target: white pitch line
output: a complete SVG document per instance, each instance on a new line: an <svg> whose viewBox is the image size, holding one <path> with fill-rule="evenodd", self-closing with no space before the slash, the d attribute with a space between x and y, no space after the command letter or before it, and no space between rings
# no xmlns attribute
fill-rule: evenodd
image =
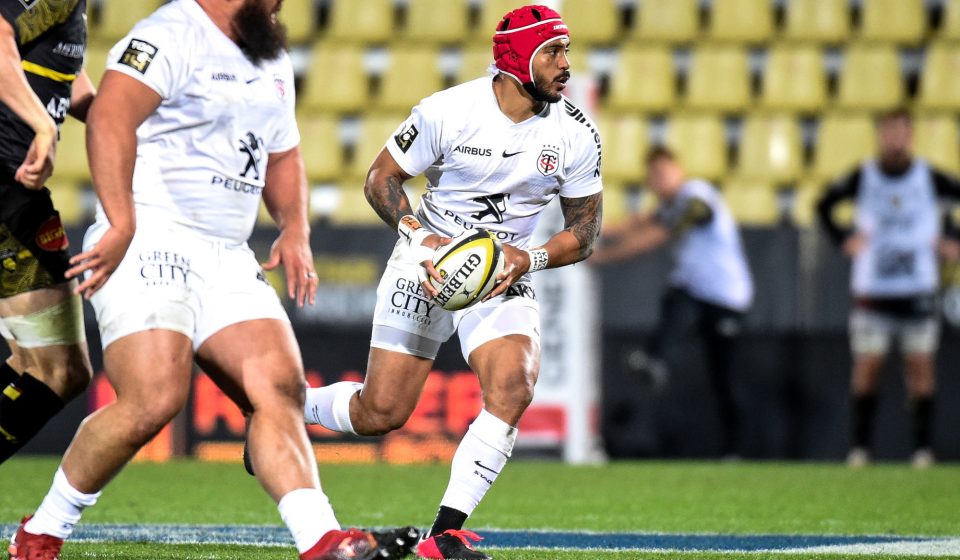
<svg viewBox="0 0 960 560"><path fill-rule="evenodd" d="M950 557L960 557L960 538L951 538L917 541L906 541L866 544L836 545L776 550L768 551L789 554L839 554L868 556L872 555L917 556Z"/></svg>

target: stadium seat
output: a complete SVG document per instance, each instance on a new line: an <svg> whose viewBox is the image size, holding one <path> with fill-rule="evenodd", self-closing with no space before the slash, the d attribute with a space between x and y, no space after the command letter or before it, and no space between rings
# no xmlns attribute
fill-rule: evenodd
<svg viewBox="0 0 960 560"><path fill-rule="evenodd" d="M86 148L85 136L86 128L84 124L68 116L60 127L59 139L55 157L54 175L60 180L75 183L90 183L90 174Z"/></svg>
<svg viewBox="0 0 960 560"><path fill-rule="evenodd" d="M918 105L924 109L949 110L960 110L960 44L951 42L941 42L930 46L927 49L920 83Z"/></svg>
<svg viewBox="0 0 960 560"><path fill-rule="evenodd" d="M607 45L615 42L621 36L621 16L617 0L563 0L560 11L570 30L571 37L579 45Z"/></svg>
<svg viewBox="0 0 960 560"><path fill-rule="evenodd" d="M686 106L696 109L730 112L736 112L745 109L750 102L750 77L747 53L745 49L735 45L704 44L698 47L694 53L688 76L686 99Z"/></svg>
<svg viewBox="0 0 960 560"><path fill-rule="evenodd" d="M486 71L493 62L492 46L488 45L475 44L461 50L460 64L455 76L456 83L463 83L486 75Z"/></svg>
<svg viewBox="0 0 960 560"><path fill-rule="evenodd" d="M826 183L822 180L813 179L808 177L801 181L794 190L790 210L791 219L792 223L799 227L806 228L813 227L816 223L816 206L818 201L826 187Z"/></svg>
<svg viewBox="0 0 960 560"><path fill-rule="evenodd" d="M768 0L713 0L710 14L709 37L717 40L756 44L765 42L771 37L773 29L773 14L772 3Z"/></svg>
<svg viewBox="0 0 960 560"><path fill-rule="evenodd" d="M814 42L828 44L840 44L848 39L850 31L850 0L791 0L787 3L786 12L786 22L783 36L790 40Z"/></svg>
<svg viewBox="0 0 960 560"><path fill-rule="evenodd" d="M84 68L94 85L98 87L105 70L109 51L111 46L104 43L91 43L87 45L85 56Z"/></svg>
<svg viewBox="0 0 960 560"><path fill-rule="evenodd" d="M463 40L467 33L468 13L468 0L409 0L406 14L406 25L403 36L408 41L418 43L443 44L456 44Z"/></svg>
<svg viewBox="0 0 960 560"><path fill-rule="evenodd" d="M629 114L603 114L596 120L603 142L604 153L602 162L604 179L615 181L638 183L645 175L644 157L649 144L649 140L646 121L638 116Z"/></svg>
<svg viewBox="0 0 960 560"><path fill-rule="evenodd" d="M960 40L960 0L944 0L945 3L942 21L938 36L943 39L955 41Z"/></svg>
<svg viewBox="0 0 960 560"><path fill-rule="evenodd" d="M670 119L667 125L666 142L669 147L676 152L688 176L713 180L720 179L727 171L727 151L724 122L718 115L710 114L682 113Z"/></svg>
<svg viewBox="0 0 960 560"><path fill-rule="evenodd" d="M603 202L603 221L605 225L617 224L623 222L631 213L627 190L622 183L615 181L608 181L605 174L604 179Z"/></svg>
<svg viewBox="0 0 960 560"><path fill-rule="evenodd" d="M845 50L836 105L842 108L878 111L892 108L903 102L905 90L897 50L891 45L877 45L855 44Z"/></svg>
<svg viewBox="0 0 960 560"><path fill-rule="evenodd" d="M135 24L149 15L165 2L162 0L140 0L133 2L126 0L100 0L99 16L90 27L90 35L94 40L113 43L125 37Z"/></svg>
<svg viewBox="0 0 960 560"><path fill-rule="evenodd" d="M309 64L306 74L306 79L300 101L302 108L310 111L354 112L367 109L370 95L367 77L364 71L363 54L360 49L352 46L336 46L328 42L316 42L311 51Z"/></svg>
<svg viewBox="0 0 960 560"><path fill-rule="evenodd" d="M298 115L297 120L301 136L301 149L308 179L312 182L331 180L338 177L342 174L344 165L343 156L343 149L338 130L339 123L338 119L330 115L320 114L318 115Z"/></svg>
<svg viewBox="0 0 960 560"><path fill-rule="evenodd" d="M383 74L377 101L377 106L382 109L407 112L424 98L444 88L443 77L439 67L438 52L432 47L415 47L413 48L395 48L390 51L390 66Z"/></svg>
<svg viewBox="0 0 960 560"><path fill-rule="evenodd" d="M832 181L849 172L863 160L874 155L876 148L876 137L874 124L871 118L865 114L828 113L821 118L814 147L813 176L818 179Z"/></svg>
<svg viewBox="0 0 960 560"><path fill-rule="evenodd" d="M737 171L737 175L744 178L768 181L771 186L780 186L799 178L803 167L803 157L801 133L799 124L793 116L782 114L771 115L761 114L752 114L745 119L741 135Z"/></svg>
<svg viewBox="0 0 960 560"><path fill-rule="evenodd" d="M777 191L771 188L762 180L739 177L728 177L723 183L722 195L733 215L736 222L742 226L772 226L776 224L781 216Z"/></svg>
<svg viewBox="0 0 960 560"><path fill-rule="evenodd" d="M935 166L942 170L956 175L960 174L960 132L958 128L957 115L953 113L939 113L918 115L914 119L914 147L916 154L925 158Z"/></svg>
<svg viewBox="0 0 960 560"><path fill-rule="evenodd" d="M889 42L910 45L916 45L921 41L926 30L926 16L923 0L864 0L860 35L864 40Z"/></svg>
<svg viewBox="0 0 960 560"><path fill-rule="evenodd" d="M396 32L394 22L394 4L392 0L332 0L330 20L326 36L339 42L357 42L367 44L385 43L394 36Z"/></svg>
<svg viewBox="0 0 960 560"><path fill-rule="evenodd" d="M388 114L378 114L366 115L361 122L359 136L354 147L352 162L349 168L349 176L363 180L366 176L370 166L388 140L407 117L409 113L390 113Z"/></svg>
<svg viewBox="0 0 960 560"><path fill-rule="evenodd" d="M382 221L365 198L362 180L344 183L339 186L339 200L329 218L332 225L382 225Z"/></svg>
<svg viewBox="0 0 960 560"><path fill-rule="evenodd" d="M478 24L474 31L474 39L478 42L492 47L492 40L498 24L504 15L513 10L523 5L515 0L484 0L480 5L480 15Z"/></svg>
<svg viewBox="0 0 960 560"><path fill-rule="evenodd" d="M293 45L309 42L316 30L316 5L314 0L284 0L279 16L286 27L288 41Z"/></svg>
<svg viewBox="0 0 960 560"><path fill-rule="evenodd" d="M698 33L699 25L699 9L697 0L645 0L639 4L638 21L634 24L632 36L644 41L659 41L679 44L692 42Z"/></svg>
<svg viewBox="0 0 960 560"><path fill-rule="evenodd" d="M663 46L645 46L643 47L628 47L619 52L616 69L611 76L610 90L607 101L611 109L630 111L663 112L674 105L676 97L676 81L671 51Z"/></svg>
<svg viewBox="0 0 960 560"><path fill-rule="evenodd" d="M769 49L763 80L761 104L768 109L797 111L806 113L818 111L825 105L827 96L827 85L823 57L818 47L811 45L785 45L781 44Z"/></svg>

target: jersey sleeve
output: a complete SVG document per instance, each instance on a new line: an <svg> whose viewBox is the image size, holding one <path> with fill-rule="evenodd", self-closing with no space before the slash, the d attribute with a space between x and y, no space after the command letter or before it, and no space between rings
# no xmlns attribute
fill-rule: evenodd
<svg viewBox="0 0 960 560"><path fill-rule="evenodd" d="M432 96L423 100L413 110L411 114L397 129L387 141L385 146L396 162L408 175L415 176L420 175L439 159L442 154L441 141L441 134L443 126L442 115L436 97Z"/></svg>
<svg viewBox="0 0 960 560"><path fill-rule="evenodd" d="M285 152L297 146L301 139L296 120L295 111L295 103L294 76L291 62L288 57L284 55L282 71L282 82L274 85L279 88L283 88L282 98L284 105L284 117L278 125L276 130L267 149L268 153L278 153Z"/></svg>
<svg viewBox="0 0 960 560"><path fill-rule="evenodd" d="M580 198L592 195L602 191L601 160L601 141L599 131L591 121L571 125L577 127L577 133L572 144L574 151L566 179L560 189L560 195L566 198Z"/></svg>
<svg viewBox="0 0 960 560"><path fill-rule="evenodd" d="M177 24L144 20L110 50L106 69L121 72L137 80L154 90L165 100L174 97L185 84L188 73L187 65L190 59L189 38L183 36L182 31L171 27Z"/></svg>

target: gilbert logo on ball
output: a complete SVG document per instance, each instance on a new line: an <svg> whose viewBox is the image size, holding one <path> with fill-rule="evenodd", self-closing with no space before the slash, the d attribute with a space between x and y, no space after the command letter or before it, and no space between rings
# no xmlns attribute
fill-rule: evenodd
<svg viewBox="0 0 960 560"><path fill-rule="evenodd" d="M438 248L434 255L434 265L443 280L439 283L431 278L430 282L439 292L433 299L445 309L452 311L463 309L481 300L495 288L497 276L503 271L505 260L500 242L486 230L478 229L465 231L455 236L450 244Z"/></svg>

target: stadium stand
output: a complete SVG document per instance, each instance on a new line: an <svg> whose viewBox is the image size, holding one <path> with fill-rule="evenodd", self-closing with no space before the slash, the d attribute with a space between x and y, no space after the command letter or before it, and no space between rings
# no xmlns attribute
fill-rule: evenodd
<svg viewBox="0 0 960 560"><path fill-rule="evenodd" d="M942 39L956 41L960 40L960 0L944 0L945 4L942 23L938 36Z"/></svg>
<svg viewBox="0 0 960 560"><path fill-rule="evenodd" d="M914 125L914 146L917 154L927 159L934 165L945 171L955 175L960 174L960 135L956 113L926 113L915 116Z"/></svg>
<svg viewBox="0 0 960 560"><path fill-rule="evenodd" d="M317 25L316 19L317 13L317 7L313 0L284 0L279 16L281 21L286 25L288 39L292 45L296 45L308 42L314 35Z"/></svg>
<svg viewBox="0 0 960 560"><path fill-rule="evenodd" d="M405 42L414 43L453 45L459 44L467 33L468 28L469 10L467 0L409 0L406 12L406 18L404 31L402 35Z"/></svg>
<svg viewBox="0 0 960 560"><path fill-rule="evenodd" d="M391 111L408 111L422 99L442 89L444 84L439 65L438 53L434 47L420 47L404 48L398 47L390 50L390 65L381 78L377 106L381 109Z"/></svg>
<svg viewBox="0 0 960 560"><path fill-rule="evenodd" d="M616 0L593 0L589 2L570 2L564 5L563 17L570 29L571 36L576 37L577 45L581 47L585 45L609 45L615 42L620 36L620 14Z"/></svg>
<svg viewBox="0 0 960 560"><path fill-rule="evenodd" d="M738 177L730 177L723 184L723 195L726 202L738 223L745 226L774 226L780 219L780 211L777 192L769 187L767 183L763 180Z"/></svg>
<svg viewBox="0 0 960 560"><path fill-rule="evenodd" d="M308 179L313 182L320 182L333 180L338 178L344 164L343 149L338 128L339 123L337 119L328 114L313 114L309 115L297 114L297 120L301 135L301 149L305 164Z"/></svg>
<svg viewBox="0 0 960 560"><path fill-rule="evenodd" d="M839 44L846 40L850 33L850 13L848 0L790 0L786 6L784 38L794 41L800 41L827 44Z"/></svg>
<svg viewBox="0 0 960 560"><path fill-rule="evenodd" d="M622 49L619 54L616 69L612 74L608 105L613 110L625 111L662 112L672 107L677 95L673 61L671 53L668 48L661 46L639 46Z"/></svg>
<svg viewBox="0 0 960 560"><path fill-rule="evenodd" d="M767 182L769 186L782 186L798 179L802 173L803 155L800 126L795 118L788 114L771 114L753 113L745 119L740 139L738 163L735 172L740 178Z"/></svg>
<svg viewBox="0 0 960 560"><path fill-rule="evenodd" d="M692 42L695 38L699 30L699 10L697 0L644 0L638 7L638 11L631 38L635 40L661 42L676 44L684 44Z"/></svg>
<svg viewBox="0 0 960 560"><path fill-rule="evenodd" d="M397 32L395 22L395 4L390 0L333 0L331 7L330 23L325 36L338 42L353 42L369 44L385 43L394 38Z"/></svg>
<svg viewBox="0 0 960 560"><path fill-rule="evenodd" d="M711 39L741 43L758 44L768 41L773 33L773 6L769 0L713 0L710 13L709 35Z"/></svg>
<svg viewBox="0 0 960 560"><path fill-rule="evenodd" d="M842 108L876 111L892 108L904 102L905 89L897 49L891 44L878 45L858 43L850 46L845 50L837 100L837 105Z"/></svg>
<svg viewBox="0 0 960 560"><path fill-rule="evenodd" d="M859 162L875 153L875 133L873 121L866 113L827 113L821 118L814 149L814 156L812 172L813 176L819 179L828 181L836 179L842 174L849 172Z"/></svg>
<svg viewBox="0 0 960 560"><path fill-rule="evenodd" d="M709 113L679 113L671 118L667 126L666 144L677 153L680 161L688 175L713 180L717 180L723 177L728 169L726 137L724 122L718 115Z"/></svg>
<svg viewBox="0 0 960 560"><path fill-rule="evenodd" d="M813 45L776 44L768 52L760 102L764 108L809 113L821 110L826 104L827 96L827 82L823 59L819 48Z"/></svg>
<svg viewBox="0 0 960 560"><path fill-rule="evenodd" d="M926 30L926 16L923 5L923 0L865 0L863 6L862 25L860 31L862 38L869 41L879 41L909 45L916 45L921 41Z"/></svg>
<svg viewBox="0 0 960 560"><path fill-rule="evenodd" d="M604 142L603 167L604 179L616 182L637 183L646 175L643 155L647 151L649 144L649 139L646 121L638 116L631 114L614 114L604 113L597 120L597 126L602 132L604 138L609 140Z"/></svg>
<svg viewBox="0 0 960 560"><path fill-rule="evenodd" d="M371 164L385 144L388 138L395 132L397 128L407 117L407 113L375 113L370 115L364 115L360 124L360 131L353 152L352 164L350 164L348 177L361 179L365 177Z"/></svg>
<svg viewBox="0 0 960 560"><path fill-rule="evenodd" d="M750 74L746 49L739 46L726 44L712 45L708 43L698 47L693 55L687 84L686 105L690 108L702 110L712 110L726 112L740 112L746 109L750 103Z"/></svg>
<svg viewBox="0 0 960 560"><path fill-rule="evenodd" d="M312 47L303 90L299 98L302 108L309 111L358 112L368 107L370 96L368 78L364 69L363 50L353 46L335 46L326 42L317 42Z"/></svg>
<svg viewBox="0 0 960 560"><path fill-rule="evenodd" d="M123 38L136 23L154 11L163 4L165 0L140 0L133 2L125 0L99 0L99 2L89 4L88 12L95 17L88 17L91 33L97 40L113 43Z"/></svg>
<svg viewBox="0 0 960 560"><path fill-rule="evenodd" d="M918 105L923 109L946 110L960 110L960 44L951 42L939 42L932 45L927 49L925 62L920 83Z"/></svg>

